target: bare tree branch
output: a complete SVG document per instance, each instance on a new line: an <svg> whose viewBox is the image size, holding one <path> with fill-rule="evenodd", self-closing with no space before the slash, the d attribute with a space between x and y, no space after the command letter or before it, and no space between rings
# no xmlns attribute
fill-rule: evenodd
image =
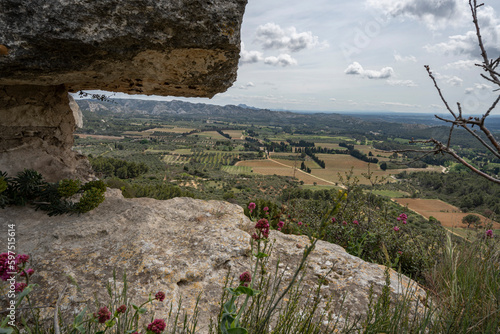
<svg viewBox="0 0 500 334"><path fill-rule="evenodd" d="M435 115L436 118L446 123L450 124L450 129L446 144L433 138L423 141L416 141L412 139L411 143L432 143L435 148L428 150L414 150L410 149L393 151L398 153L407 152L432 153L449 154L460 163L468 168L475 173L495 183L500 184L500 179L493 177L473 166L460 156L451 148L452 140L452 135L455 127L463 128L477 140L496 157L500 159L500 142L485 125L486 119L497 106L500 101L500 94L495 100L484 114L480 117L463 117L461 104L457 102L458 114L454 112L448 103L441 90L428 64L424 66L436 89L440 98L447 110L452 115L452 119L449 119ZM476 64L476 66L481 67L487 74L481 73L481 77L499 87L499 88L492 91L500 91L500 73L495 70L500 64L500 57L493 59L489 58L484 44L478 19L477 10L485 4L481 3L479 5L476 0L469 0L469 4L475 29L482 60L481 64ZM476 125L484 136L486 136L487 140L483 139L482 136L472 129Z"/></svg>
<svg viewBox="0 0 500 334"><path fill-rule="evenodd" d="M500 180L493 177L488 174L483 172L470 164L456 153L454 150L448 147L441 142L435 139L431 138L431 139L419 141L420 140L413 140L409 143L430 143L434 144L434 148L431 150L422 150L414 149L416 150L408 149L394 152L409 152L426 153L426 155L432 153L437 154L441 153L441 154L445 153L450 155L456 159L457 161L465 166L475 173L485 178L494 183L500 184Z"/></svg>

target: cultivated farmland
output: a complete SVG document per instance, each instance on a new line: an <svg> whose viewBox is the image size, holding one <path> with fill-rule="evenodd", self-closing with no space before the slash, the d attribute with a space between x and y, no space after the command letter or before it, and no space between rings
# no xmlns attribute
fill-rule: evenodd
<svg viewBox="0 0 500 334"><path fill-rule="evenodd" d="M394 199L394 201L427 218L433 217L440 221L443 226L451 228L456 227L465 227L465 225L461 223L463 218L469 213L464 213L458 208L452 205L436 199L421 199L399 198ZM492 221L481 215L474 213L476 215L480 216L482 222L490 222ZM495 229L500 229L500 224L495 222L493 225Z"/></svg>

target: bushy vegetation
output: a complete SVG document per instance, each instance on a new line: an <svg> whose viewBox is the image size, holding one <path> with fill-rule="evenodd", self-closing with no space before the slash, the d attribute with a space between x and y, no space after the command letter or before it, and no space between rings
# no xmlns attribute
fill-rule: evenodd
<svg viewBox="0 0 500 334"><path fill-rule="evenodd" d="M92 210L104 201L104 193L106 190L106 185L101 181L92 181L81 185L80 181L76 180L64 179L57 183L50 183L46 182L41 174L34 170L27 169L18 173L16 177L11 178L5 173L0 171L0 208L4 208L9 205L16 205L23 206L29 204L40 210L47 211L48 216L58 215L67 213L72 214L76 213L81 214Z"/></svg>
<svg viewBox="0 0 500 334"><path fill-rule="evenodd" d="M112 177L114 176L123 179L134 178L140 175L144 174L148 172L148 167L144 162L138 163L132 162L128 162L124 160L105 157L97 157L88 159L91 163L93 170L104 177Z"/></svg>
<svg viewBox="0 0 500 334"><path fill-rule="evenodd" d="M329 216L329 222L323 228L325 232L322 239L342 246L351 254L370 262L374 262L385 265L389 263L394 269L400 269L402 273L420 281L425 280L424 273L435 265L436 257L444 238L445 230L438 224L430 222L417 215L402 208L387 199L364 192L362 188L357 185L357 179L347 174L344 183L347 187L342 190L320 190L316 191L295 189L288 190L282 195L283 204L277 204L270 201L260 200L256 201L257 206L254 213L263 218L268 218L273 228L278 228L281 221L283 225L280 229L283 233L302 234L309 234L320 229L325 216ZM249 209L245 212L250 215ZM264 206L267 210L263 211Z"/></svg>
<svg viewBox="0 0 500 334"><path fill-rule="evenodd" d="M460 171L452 171L446 174L438 173L425 173L421 172L415 173L401 173L396 176L403 181L399 186L401 188L412 188L411 193L418 192L419 196L425 198L437 198L461 208L464 212L473 211L483 213L487 210L493 211L497 216L500 215L500 186L482 178L466 170Z"/></svg>

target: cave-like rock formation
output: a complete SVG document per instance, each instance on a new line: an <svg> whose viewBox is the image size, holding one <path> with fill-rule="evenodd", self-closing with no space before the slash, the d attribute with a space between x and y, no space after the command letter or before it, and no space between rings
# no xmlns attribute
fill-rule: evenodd
<svg viewBox="0 0 500 334"><path fill-rule="evenodd" d="M99 89L132 94L146 94L197 97L211 97L216 93L225 91L235 81L240 45L240 29L246 0L103 0L99 1L75 0L3 0L0 4L0 170L13 174L25 168L37 168L50 181L74 175L84 178L87 167L86 160L70 150L73 143L72 134L79 121L73 117L79 113L70 108L67 93L83 90Z"/></svg>

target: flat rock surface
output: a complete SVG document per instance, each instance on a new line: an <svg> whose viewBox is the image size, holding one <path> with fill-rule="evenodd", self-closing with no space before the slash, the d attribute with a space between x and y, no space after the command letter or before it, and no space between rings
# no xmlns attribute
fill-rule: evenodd
<svg viewBox="0 0 500 334"><path fill-rule="evenodd" d="M150 293L165 291L168 301L176 302L182 296L185 310L191 310L200 291L200 333L207 333L208 319L218 313L218 305L228 270L236 277L242 272L251 269L250 252L250 233L254 224L244 215L241 207L226 202L197 200L189 198L177 198L165 201L144 198L136 199L124 199L118 190L108 190L105 202L92 212L83 215L49 217L43 212L37 212L30 208L12 207L0 211L0 229L7 231L7 224L15 224L17 229L17 248L20 253L27 253L31 255L36 273L32 280L41 286L36 294L38 302L53 305L67 280L66 275L73 276L81 287L80 293L73 288L67 291L61 309L65 312L76 312L83 307L78 302L89 301L96 291L99 299L106 301L105 284L111 279L114 268L120 277L126 271L129 283L129 295L136 304L145 301ZM384 267L366 262L347 253L338 245L319 241L309 258L304 284L312 288L317 287L319 278L327 274L327 283L322 289L322 297L325 301L332 295L339 298L347 293L344 306L355 314L362 314L366 310L369 287L373 285L377 293L385 283ZM275 244L271 259L271 269L279 255L281 259L280 270L286 270L285 276L290 278L301 259L304 248L309 242L307 237L288 235L272 230L270 238ZM391 292L398 295L403 288L412 285L412 281L403 276L399 280L397 274L391 270ZM157 316L165 316L168 303L156 303L155 310ZM5 238L1 240L1 249L6 249ZM417 288L419 296L424 297L424 292Z"/></svg>

